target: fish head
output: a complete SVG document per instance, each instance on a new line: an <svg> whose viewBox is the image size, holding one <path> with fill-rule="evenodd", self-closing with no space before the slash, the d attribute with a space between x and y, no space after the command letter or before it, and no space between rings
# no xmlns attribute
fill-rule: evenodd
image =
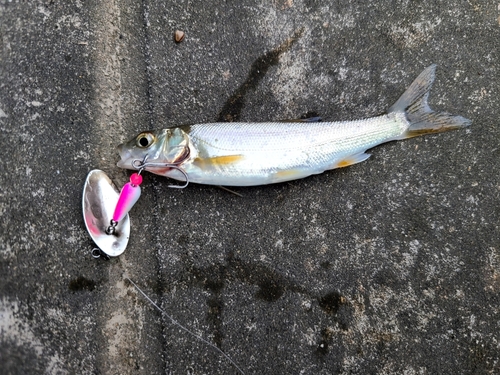
<svg viewBox="0 0 500 375"><path fill-rule="evenodd" d="M181 128L172 128L156 131L148 131L142 132L130 140L122 144L117 147L121 159L116 165L122 168L136 170L138 165L145 160L149 163L154 163L158 165L144 168L154 173L161 174L161 169L165 169L165 166L158 166L161 164L173 164L180 165L189 155L189 137Z"/></svg>

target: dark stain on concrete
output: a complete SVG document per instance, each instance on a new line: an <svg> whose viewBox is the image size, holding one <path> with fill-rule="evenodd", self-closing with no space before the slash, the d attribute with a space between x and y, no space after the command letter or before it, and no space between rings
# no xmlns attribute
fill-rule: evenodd
<svg viewBox="0 0 500 375"><path fill-rule="evenodd" d="M217 264L204 268L200 268L190 265L187 271L195 277L190 280L200 287L212 292L212 296L207 299L208 310L207 315L207 321L212 325L214 334L214 342L220 348L224 337L223 332L223 322L222 315L224 308L224 303L222 295L222 291L227 281L240 281L247 284L256 285L260 288L255 294L255 298L268 302L274 302L280 299L287 290L295 292L305 292L304 288L289 280L277 272L264 266L245 262L237 258L236 259L231 251L228 255L224 264Z"/></svg>
<svg viewBox="0 0 500 375"><path fill-rule="evenodd" d="M255 296L260 299L269 302L273 302L278 300L285 292L285 288L280 279L280 278L269 277L265 277L264 279L258 282L259 290Z"/></svg>
<svg viewBox="0 0 500 375"><path fill-rule="evenodd" d="M86 278L82 276L80 276L76 278L71 280L68 285L69 290L75 292L84 291L82 290L92 291L94 290L96 286L96 282L92 280Z"/></svg>
<svg viewBox="0 0 500 375"><path fill-rule="evenodd" d="M277 65L283 53L291 49L297 40L303 35L304 30L302 27L277 47L256 59L252 65L247 78L226 102L219 114L218 121L223 122L231 122L239 120L244 106L244 100L249 90L253 90L256 89L258 84L267 73L270 67Z"/></svg>
<svg viewBox="0 0 500 375"><path fill-rule="evenodd" d="M330 344L334 336L334 331L330 328L326 328L322 329L321 333L321 337L317 345L316 349L316 353L320 355L324 355L328 354Z"/></svg>
<svg viewBox="0 0 500 375"><path fill-rule="evenodd" d="M327 314L336 314L341 306L346 303L346 299L339 292L333 291L318 299L319 305Z"/></svg>
<svg viewBox="0 0 500 375"><path fill-rule="evenodd" d="M217 294L207 300L208 310L208 315L207 319L214 328L213 333L213 340L216 346L220 348L222 344L224 337L222 326L223 326L222 313L224 307L224 303L218 294Z"/></svg>

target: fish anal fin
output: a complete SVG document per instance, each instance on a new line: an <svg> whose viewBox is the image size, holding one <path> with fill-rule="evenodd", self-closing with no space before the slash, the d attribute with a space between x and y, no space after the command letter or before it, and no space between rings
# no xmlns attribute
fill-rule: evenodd
<svg viewBox="0 0 500 375"><path fill-rule="evenodd" d="M272 183L283 182L295 180L303 178L315 173L310 171L299 168L294 168L296 169L291 169L276 171L278 172L273 173L271 177Z"/></svg>
<svg viewBox="0 0 500 375"><path fill-rule="evenodd" d="M370 154L365 153L363 152L364 153L354 154L356 155L351 155L341 160L336 162L330 169L341 168L345 167L362 162L363 161L364 161L370 157Z"/></svg>

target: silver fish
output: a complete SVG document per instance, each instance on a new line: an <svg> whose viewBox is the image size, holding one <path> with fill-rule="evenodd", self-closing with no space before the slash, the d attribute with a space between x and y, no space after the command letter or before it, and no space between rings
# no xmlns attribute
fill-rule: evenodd
<svg viewBox="0 0 500 375"><path fill-rule="evenodd" d="M277 183L302 178L328 170L347 166L364 161L370 156L365 150L386 142L466 127L472 122L464 117L433 111L428 104L429 92L435 77L436 65L431 65L421 73L398 100L384 115L355 121L305 123L301 122L225 123L198 124L144 132L118 147L121 158L117 165L122 168L137 169L145 159L144 170L178 180L204 184L230 186L250 186Z"/></svg>

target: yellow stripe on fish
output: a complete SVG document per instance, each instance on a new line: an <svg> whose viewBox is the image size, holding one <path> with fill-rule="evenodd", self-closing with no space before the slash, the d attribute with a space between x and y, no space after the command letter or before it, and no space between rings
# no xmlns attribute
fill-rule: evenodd
<svg viewBox="0 0 500 375"><path fill-rule="evenodd" d="M207 158L202 158L198 157L193 160L193 164L199 168L203 168L213 166L225 166L233 164L243 159L243 155L229 155L225 156L219 156Z"/></svg>

